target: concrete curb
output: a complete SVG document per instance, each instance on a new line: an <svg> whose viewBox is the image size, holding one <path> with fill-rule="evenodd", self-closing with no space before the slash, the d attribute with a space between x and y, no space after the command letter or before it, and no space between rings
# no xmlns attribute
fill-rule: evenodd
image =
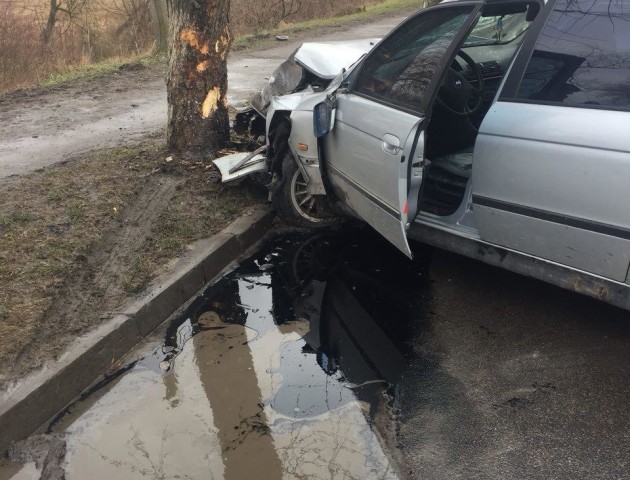
<svg viewBox="0 0 630 480"><path fill-rule="evenodd" d="M147 295L126 305L122 312L100 327L77 340L71 348L53 365L29 378L0 398L0 458L4 456L11 441L23 439L33 433L62 410L110 369L128 352L161 324L184 303L234 260L267 233L273 218L272 212L266 206L258 206L250 209L225 229L210 238L195 243L189 252L176 262L170 270L153 282Z"/></svg>

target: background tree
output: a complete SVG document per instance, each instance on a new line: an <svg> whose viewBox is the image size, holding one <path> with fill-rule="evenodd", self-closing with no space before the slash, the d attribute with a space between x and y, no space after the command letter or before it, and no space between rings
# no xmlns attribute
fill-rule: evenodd
<svg viewBox="0 0 630 480"><path fill-rule="evenodd" d="M47 20L41 35L42 42L45 44L49 44L52 40L59 13L66 14L72 21L74 17L82 13L86 8L90 0L50 0L50 7L49 7Z"/></svg>
<svg viewBox="0 0 630 480"><path fill-rule="evenodd" d="M166 51L168 47L168 9L166 0L150 0L150 10L152 22L154 28L156 49L159 51Z"/></svg>
<svg viewBox="0 0 630 480"><path fill-rule="evenodd" d="M279 21L285 21L290 17L300 12L304 0L281 0L273 5L271 10L278 10L280 15Z"/></svg>
<svg viewBox="0 0 630 480"><path fill-rule="evenodd" d="M229 120L227 106L227 58L231 43L229 27L230 0L169 0L170 43L167 78L168 116L167 142L171 150L183 152L215 151L226 144L229 139Z"/></svg>

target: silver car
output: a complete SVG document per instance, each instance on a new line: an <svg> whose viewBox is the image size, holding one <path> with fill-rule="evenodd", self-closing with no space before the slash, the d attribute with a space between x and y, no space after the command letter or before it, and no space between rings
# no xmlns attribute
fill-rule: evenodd
<svg viewBox="0 0 630 480"><path fill-rule="evenodd" d="M333 77L323 75L317 46L309 46L310 56L297 52L287 61L296 76L278 89L275 77L257 101L256 109L265 115L266 146L260 160L270 177L274 203L283 219L301 226L325 226L348 214L368 223L407 256L412 256L408 241L414 239L601 299L626 309L630 308L630 210L629 205L630 177L630 0L509 0L449 1L417 12L380 41L367 42L341 60L347 64Z"/></svg>

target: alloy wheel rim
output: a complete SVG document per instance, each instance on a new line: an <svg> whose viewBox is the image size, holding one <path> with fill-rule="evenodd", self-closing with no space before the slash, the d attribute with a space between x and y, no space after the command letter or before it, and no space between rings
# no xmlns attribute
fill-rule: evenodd
<svg viewBox="0 0 630 480"><path fill-rule="evenodd" d="M317 204L317 200L314 195L309 193L307 183L303 176L301 171L298 168L293 177L291 183L291 200L295 209L300 216L313 223L321 223L324 219L318 215Z"/></svg>

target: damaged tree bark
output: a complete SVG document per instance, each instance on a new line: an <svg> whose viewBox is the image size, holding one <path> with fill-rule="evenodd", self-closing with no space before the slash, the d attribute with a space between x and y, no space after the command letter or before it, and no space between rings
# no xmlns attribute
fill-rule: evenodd
<svg viewBox="0 0 630 480"><path fill-rule="evenodd" d="M174 151L187 152L215 151L229 141L229 120L227 106L227 58L231 43L229 28L229 0L170 0L168 5L169 9L169 32L170 40L168 70L167 74L168 118L167 140L169 148Z"/></svg>

